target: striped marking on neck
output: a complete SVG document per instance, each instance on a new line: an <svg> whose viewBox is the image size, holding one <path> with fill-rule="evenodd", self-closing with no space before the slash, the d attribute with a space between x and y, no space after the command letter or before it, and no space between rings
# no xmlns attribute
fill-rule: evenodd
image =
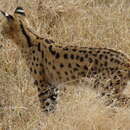
<svg viewBox="0 0 130 130"><path fill-rule="evenodd" d="M28 47L32 47L32 45L31 40L29 36L26 32L23 25L21 24L23 23L20 24L21 30L27 41L28 45Z"/></svg>

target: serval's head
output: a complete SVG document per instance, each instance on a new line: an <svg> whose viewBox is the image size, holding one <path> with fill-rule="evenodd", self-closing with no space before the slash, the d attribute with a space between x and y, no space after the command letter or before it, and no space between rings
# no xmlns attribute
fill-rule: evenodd
<svg viewBox="0 0 130 130"><path fill-rule="evenodd" d="M4 37L6 39L10 39L14 41L18 46L23 48L29 46L31 46L31 42L30 33L31 33L28 28L28 24L29 25L27 20L26 17L25 13L22 7L17 7L15 10L13 15L11 15L5 12L1 11L0 12L0 32Z"/></svg>

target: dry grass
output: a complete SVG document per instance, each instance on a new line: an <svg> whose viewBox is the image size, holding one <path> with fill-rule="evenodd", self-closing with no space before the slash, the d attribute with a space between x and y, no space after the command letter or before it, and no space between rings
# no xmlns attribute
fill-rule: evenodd
<svg viewBox="0 0 130 130"><path fill-rule="evenodd" d="M66 86L67 88L66 93L62 94L60 99L57 111L53 114L48 115L48 116L40 112L36 89L29 74L25 64L24 63L19 52L13 43L4 39L0 35L0 45L4 46L0 50L0 130L130 130L130 109L123 109L119 108L115 109L105 107L100 100L95 97L97 97L96 93L89 89L88 90L89 85L84 85L82 84L74 86L70 85ZM30 0L24 0L20 1L16 0L0 0L0 9L8 12L13 13L14 9L19 5L24 7L27 13L28 17L32 24L34 29L40 34L44 36L51 37L56 41L62 44L76 44L80 46L93 46L114 48L122 51L128 54L130 53L130 0L65 0L36 0L32 0L30 3Z"/></svg>

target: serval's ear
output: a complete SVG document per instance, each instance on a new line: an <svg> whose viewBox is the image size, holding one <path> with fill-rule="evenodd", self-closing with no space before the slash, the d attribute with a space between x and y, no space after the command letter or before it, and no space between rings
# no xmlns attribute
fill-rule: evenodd
<svg viewBox="0 0 130 130"><path fill-rule="evenodd" d="M25 16L25 13L23 8L21 7L17 7L15 10L14 15L17 16L17 15L20 16Z"/></svg>
<svg viewBox="0 0 130 130"><path fill-rule="evenodd" d="M6 20L4 21L10 22L15 19L12 17L14 16L12 16L7 13L0 10L0 20L2 21Z"/></svg>
<svg viewBox="0 0 130 130"><path fill-rule="evenodd" d="M26 17L26 15L24 9L22 7L18 7L15 9L14 16L15 20L18 21L22 22L23 24L29 26L29 23Z"/></svg>

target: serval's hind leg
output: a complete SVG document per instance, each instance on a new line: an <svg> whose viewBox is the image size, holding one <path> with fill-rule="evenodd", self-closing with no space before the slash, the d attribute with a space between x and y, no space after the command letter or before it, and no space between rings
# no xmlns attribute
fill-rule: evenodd
<svg viewBox="0 0 130 130"><path fill-rule="evenodd" d="M49 83L42 81L44 82L40 82L40 84L38 86L38 95L41 105L42 110L45 112L54 112L56 108L57 100L59 91L58 88L57 88L53 85L52 85Z"/></svg>
<svg viewBox="0 0 130 130"><path fill-rule="evenodd" d="M99 94L100 92L100 97L106 98L105 99L105 105L108 106L110 105L115 106L125 106L129 105L130 99L130 98L126 96L128 95L123 94L124 89L126 88L129 77L128 71L118 70L119 71L115 70L117 71L113 73L115 74L111 74L113 76L109 76L108 78L108 73L106 71L105 71L100 74L96 76L96 80L95 80L93 88L98 90ZM110 71L109 73L110 74Z"/></svg>
<svg viewBox="0 0 130 130"><path fill-rule="evenodd" d="M123 107L129 105L130 98L128 97L126 96L128 95L123 94L123 92L127 85L128 79L129 78L128 75L128 71L123 71L119 70L115 73L114 74L104 87L104 94L107 98L106 105L110 105L114 106Z"/></svg>

